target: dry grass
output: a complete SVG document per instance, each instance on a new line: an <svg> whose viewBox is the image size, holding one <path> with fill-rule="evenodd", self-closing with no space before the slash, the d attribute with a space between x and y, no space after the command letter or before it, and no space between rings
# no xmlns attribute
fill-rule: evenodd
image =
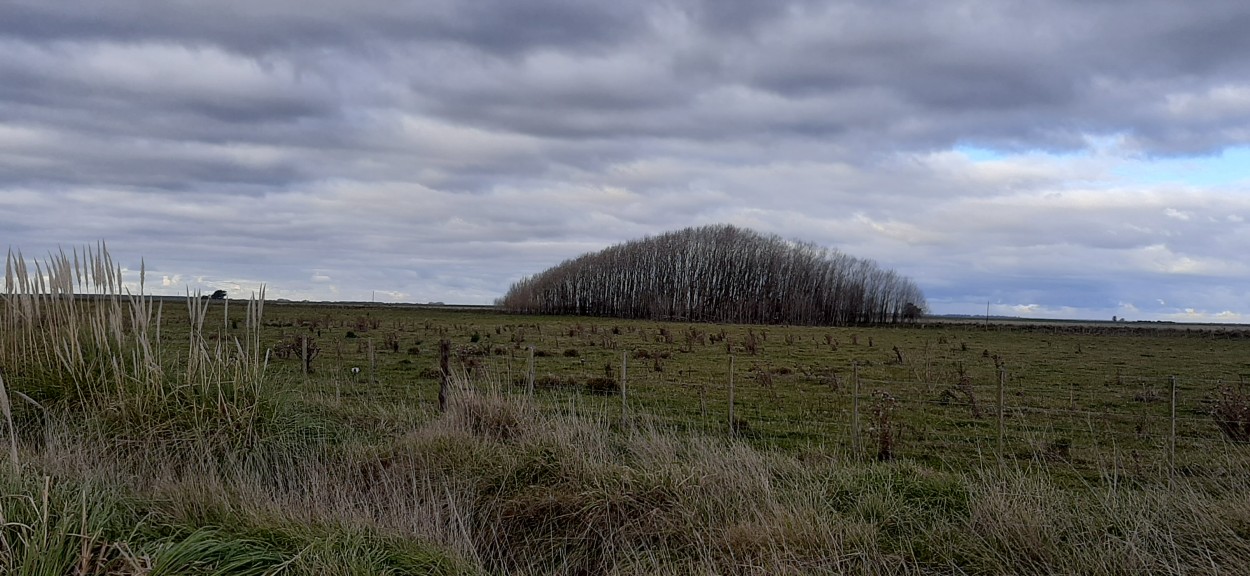
<svg viewBox="0 0 1250 576"><path fill-rule="evenodd" d="M1250 442L1250 399L1243 390L1226 385L1220 388L1212 410L1212 415L1221 431L1232 441L1244 443Z"/></svg>
<svg viewBox="0 0 1250 576"><path fill-rule="evenodd" d="M60 259L39 268L99 273L103 295L91 300L65 297L64 276L53 275L59 296L49 297L47 273L26 274L11 255L6 292L0 394L12 465L0 470L0 572L8 574L329 573L457 574L905 574L928 573L1109 574L1235 572L1250 563L1250 477L1236 445L1169 482L1157 475L1124 475L1116 463L1099 479L1078 483L1040 460L988 461L956 471L928 467L897 456L890 462L860 462L835 448L812 445L801 451L778 451L730 439L680 431L639 409L626 422L593 396L568 393L558 403L514 393L484 367L454 372L447 412L369 395L373 388L343 392L268 376L260 334L263 299L251 303L242 332L205 326L207 301L189 296L190 344L177 350L161 339L161 309L142 297L123 297L106 252L84 268L79 258ZM894 443L892 404L881 404L875 430ZM41 394L41 406L9 399L33 391Z"/></svg>
<svg viewBox="0 0 1250 576"><path fill-rule="evenodd" d="M9 393L4 383L3 374L0 372L0 417L3 417L3 422L8 439L10 460L14 474L20 473L20 464L18 454L17 429L14 423L10 401Z"/></svg>
<svg viewBox="0 0 1250 576"><path fill-rule="evenodd" d="M433 573L599 574L998 573L1178 574L1240 566L1250 557L1244 530L1250 515L1245 474L1179 479L1175 487L1104 484L1075 489L1051 478L1044 470L986 468L972 473L941 472L906 462L851 464L835 455L812 452L801 457L762 451L739 442L680 434L643 423L622 429L614 418L593 414L557 414L536 407L528 397L477 391L463 382L445 415L431 415L383 441L365 443L312 440L220 455L160 440L124 451L109 438L83 439L71 425L49 431L49 443L26 454L27 469L104 488L103 501L139 498L151 524L179 528L175 533L231 527L232 537L266 544L255 549L301 573L371 562L361 558L403 543L420 550L421 565ZM321 550L316 559L299 555L304 550ZM122 537L101 532L102 542Z"/></svg>

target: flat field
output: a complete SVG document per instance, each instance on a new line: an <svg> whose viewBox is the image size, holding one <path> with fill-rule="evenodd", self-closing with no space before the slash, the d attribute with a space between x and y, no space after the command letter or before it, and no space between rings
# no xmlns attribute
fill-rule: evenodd
<svg viewBox="0 0 1250 576"><path fill-rule="evenodd" d="M318 351L305 378L297 350L284 359L271 358L272 368L329 395L429 406L436 404L440 378L440 341L450 342L450 367L510 394L527 393L532 374L534 396L554 409L571 407L614 420L622 415L709 434L729 434L732 380L734 433L754 444L792 451L831 450L866 459L891 456L964 470L1000 453L1007 459L1044 462L1091 476L1112 469L1158 474L1165 465L1189 472L1205 466L1212 452L1233 452L1211 414L1222 393L1238 392L1250 375L1250 328L1154 324L922 322L914 325L848 328L699 324L584 317L507 315L487 309L268 303L265 311L264 337L269 346L298 349L305 338ZM221 303L213 303L206 324L230 335ZM624 371L625 404L618 393Z"/></svg>
<svg viewBox="0 0 1250 576"><path fill-rule="evenodd" d="M1235 327L937 321L890 327L751 326L501 314L490 309L312 304L165 299L55 297L30 289L0 301L0 438L9 455L0 465L0 574L41 574L1124 574L1239 573L1250 561L1250 446L1225 435L1250 435L1250 405L1241 387L1250 371L1250 331ZM446 410L438 409L445 376Z"/></svg>

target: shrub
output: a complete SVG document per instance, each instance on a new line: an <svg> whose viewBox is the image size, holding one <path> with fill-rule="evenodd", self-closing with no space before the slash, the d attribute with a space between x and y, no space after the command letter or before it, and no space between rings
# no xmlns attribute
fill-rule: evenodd
<svg viewBox="0 0 1250 576"><path fill-rule="evenodd" d="M959 365L959 378L957 388L959 392L963 395L968 403L971 413L972 418L977 419L982 419L982 412L976 397L971 378L965 371L963 366Z"/></svg>
<svg viewBox="0 0 1250 576"><path fill-rule="evenodd" d="M762 386L767 389L771 390L774 384L772 371L764 367L755 364L751 369L754 375L755 380Z"/></svg>
<svg viewBox="0 0 1250 576"><path fill-rule="evenodd" d="M585 383L584 388L588 393L606 395L618 394L619 390L619 384L617 380L609 377L591 377Z"/></svg>
<svg viewBox="0 0 1250 576"><path fill-rule="evenodd" d="M744 350L752 355L756 355L760 349L760 340L752 329L748 329L746 337L744 341Z"/></svg>
<svg viewBox="0 0 1250 576"><path fill-rule="evenodd" d="M544 374L544 375L536 378L534 382L535 387L540 388L559 388L568 385L568 382L564 379L558 376L551 374Z"/></svg>
<svg viewBox="0 0 1250 576"><path fill-rule="evenodd" d="M1216 424L1228 439L1237 442L1250 442L1250 399L1241 391L1230 386L1221 386L1211 412Z"/></svg>
<svg viewBox="0 0 1250 576"><path fill-rule="evenodd" d="M509 440L517 434L524 420L534 418L529 405L503 396L470 392L461 395L452 403L454 416L463 420L470 432L477 436L504 441Z"/></svg>

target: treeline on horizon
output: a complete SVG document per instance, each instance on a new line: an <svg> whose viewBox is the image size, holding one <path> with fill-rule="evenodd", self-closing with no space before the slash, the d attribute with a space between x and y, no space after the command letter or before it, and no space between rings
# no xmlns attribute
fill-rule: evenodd
<svg viewBox="0 0 1250 576"><path fill-rule="evenodd" d="M927 307L923 293L913 281L873 262L809 243L794 242L729 225L709 225L628 242L568 260L552 268L514 283L496 305L507 311L521 313L585 315L641 319L760 324L843 325L881 324L916 319Z"/></svg>

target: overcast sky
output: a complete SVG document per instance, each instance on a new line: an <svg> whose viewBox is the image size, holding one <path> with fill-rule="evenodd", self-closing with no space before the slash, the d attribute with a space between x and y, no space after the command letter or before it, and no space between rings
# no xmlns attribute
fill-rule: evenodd
<svg viewBox="0 0 1250 576"><path fill-rule="evenodd" d="M270 298L490 304L516 280L588 251L688 226L725 222L839 249L914 278L936 312L1033 316L1250 322L1250 2L1232 1L866 1L364 0L170 2L7 0L0 5L0 240L30 257L105 240L134 282L144 258L148 292L173 294L222 288L241 298L265 282Z"/></svg>

